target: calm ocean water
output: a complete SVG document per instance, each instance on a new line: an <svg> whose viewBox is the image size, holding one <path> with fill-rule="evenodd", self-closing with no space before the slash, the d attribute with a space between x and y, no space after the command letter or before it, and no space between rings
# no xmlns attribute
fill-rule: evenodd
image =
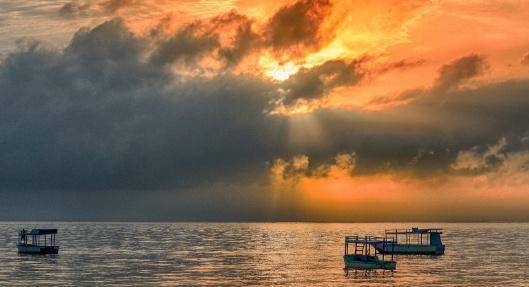
<svg viewBox="0 0 529 287"><path fill-rule="evenodd" d="M0 285L5 286L188 286L241 286L252 285L265 286L276 285L299 286L421 286L529 286L529 224L378 224L280 223L52 223L5 222L0 224ZM344 276L342 254L344 236L356 233L380 234L385 228L410 227L416 225L423 227L445 227L443 239L446 245L446 254L440 257L418 256L397 256L397 272L390 274ZM61 250L58 256L38 256L18 255L16 251L17 228L28 228L39 227L58 228Z"/></svg>

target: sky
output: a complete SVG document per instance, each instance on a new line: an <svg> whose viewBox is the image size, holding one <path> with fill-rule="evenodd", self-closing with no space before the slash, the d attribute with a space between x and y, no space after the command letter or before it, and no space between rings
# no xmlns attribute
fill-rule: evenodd
<svg viewBox="0 0 529 287"><path fill-rule="evenodd" d="M191 0L52 0L18 1L0 0L0 216L1 220L262 221L529 221L529 1L395 1L342 1L320 0L278 1L233 0L229 1Z"/></svg>

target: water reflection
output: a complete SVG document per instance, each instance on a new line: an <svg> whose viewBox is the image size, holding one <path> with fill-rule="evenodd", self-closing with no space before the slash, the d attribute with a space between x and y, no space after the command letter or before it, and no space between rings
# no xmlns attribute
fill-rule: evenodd
<svg viewBox="0 0 529 287"><path fill-rule="evenodd" d="M11 286L77 286L81 285L148 286L185 286L201 284L207 286L281 285L294 286L328 286L332 285L393 286L428 285L447 286L474 286L506 284L510 286L521 286L525 284L529 273L529 224L435 224L446 229L443 239L447 247L445 256L397 256L397 272L385 274L351 274L344 276L342 255L344 236L355 233L381 234L385 228L408 228L413 224L324 224L302 223L82 223L0 223L0 251L3 255L0 265L0 283ZM59 255L17 255L16 250L16 230L21 228L46 227L59 229L58 240L61 250Z"/></svg>

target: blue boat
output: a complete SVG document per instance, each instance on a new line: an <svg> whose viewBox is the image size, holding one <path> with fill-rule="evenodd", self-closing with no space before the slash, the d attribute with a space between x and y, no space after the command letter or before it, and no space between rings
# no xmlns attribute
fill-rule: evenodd
<svg viewBox="0 0 529 287"><path fill-rule="evenodd" d="M415 227L411 229L401 229L385 230L385 238L393 241L396 244L390 248L382 244L375 245L375 247L380 253L389 254L406 254L410 255L414 254L419 255L443 255L445 250L445 245L443 244L441 239L442 229L438 228L434 228L420 229Z"/></svg>

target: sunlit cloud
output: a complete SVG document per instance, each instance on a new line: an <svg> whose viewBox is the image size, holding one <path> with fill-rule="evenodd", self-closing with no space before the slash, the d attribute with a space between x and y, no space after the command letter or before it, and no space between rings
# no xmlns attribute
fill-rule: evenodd
<svg viewBox="0 0 529 287"><path fill-rule="evenodd" d="M399 218L408 216L430 220L449 217L453 220L463 220L468 217L484 220L496 217L507 209L512 210L499 218L508 218L523 213L522 202L526 202L529 198L526 186L529 182L529 151L515 152L500 152L508 144L503 137L497 144L486 147L483 153L477 154L476 149L461 152L451 167L459 173L443 173L433 174L429 177L415 177L406 170L383 169L367 174L355 173L355 164L358 159L355 153L338 154L331 163L318 165L309 164L311 158L306 155L299 155L290 159L277 159L270 170L271 188L289 194L291 198L296 198L307 211L320 220L364 220L368 218L382 220L392 220L391 213L399 214ZM451 216L446 214L446 209L456 207L467 211L456 212ZM304 164L298 164L301 159ZM403 208L410 209L403 212ZM474 171L469 173L462 171Z"/></svg>
<svg viewBox="0 0 529 287"><path fill-rule="evenodd" d="M389 218L394 214L414 219L431 212L430 219L486 216L527 218L521 207L529 201L527 186L529 87L529 6L519 1L378 1L300 0L278 1L63 0L42 2L4 1L0 5L0 180L7 189L94 190L95 197L114 190L165 190L175 199L182 191L194 205L206 198L223 198L235 212L251 212L251 204L282 219L303 218L350 220ZM170 211L171 202L159 198L152 202L163 202ZM224 207L211 200L207 202L221 211ZM456 213L445 215L453 205ZM240 210L235 207L241 197Z"/></svg>

